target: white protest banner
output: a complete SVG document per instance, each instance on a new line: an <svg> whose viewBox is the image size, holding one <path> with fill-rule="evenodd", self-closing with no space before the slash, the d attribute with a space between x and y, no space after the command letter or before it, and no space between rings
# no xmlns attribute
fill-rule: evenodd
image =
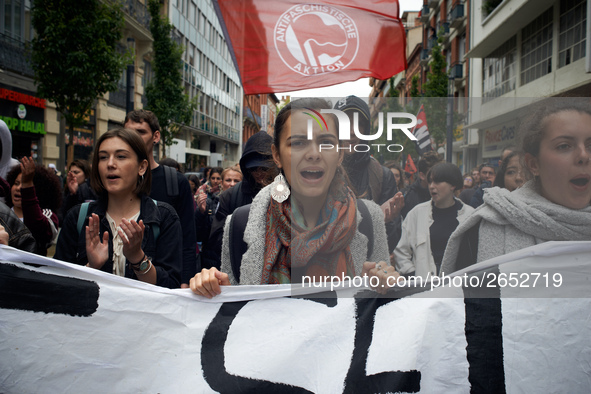
<svg viewBox="0 0 591 394"><path fill-rule="evenodd" d="M478 285L462 271L438 288L403 297L407 289L400 289L390 298L290 298L291 286L229 286L214 300L205 300L184 289L169 290L4 247L0 251L0 393L75 392L273 392L321 393L408 392L587 392L591 384L591 333L590 314L591 242L552 242L528 248L469 268L468 273L478 272L483 281ZM481 295L472 287L480 287L498 298L463 298ZM494 275L493 287L486 288Z"/></svg>

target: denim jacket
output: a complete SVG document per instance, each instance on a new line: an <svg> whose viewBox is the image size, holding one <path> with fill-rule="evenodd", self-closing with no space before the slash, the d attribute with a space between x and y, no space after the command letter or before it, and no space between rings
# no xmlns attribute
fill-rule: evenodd
<svg viewBox="0 0 591 394"><path fill-rule="evenodd" d="M171 288L178 288L180 284L180 276L182 261L182 233L179 219L174 209L167 203L159 202L155 205L153 200L146 196L142 196L139 220L143 220L145 227L141 248L146 255L152 258L152 262L157 272L157 281L156 285ZM88 219L93 212L100 217L100 235L107 231L109 235L109 258L100 270L113 273L113 236L106 216L107 200L100 198L95 202L90 203L82 231L78 234L77 223L81 205L76 206L68 212L58 239L55 258L64 261L81 265L85 265L88 261L86 253L85 236L85 228L88 224ZM127 260L125 271L125 277L134 279L138 278ZM154 239L154 224L159 225L159 235L155 243Z"/></svg>

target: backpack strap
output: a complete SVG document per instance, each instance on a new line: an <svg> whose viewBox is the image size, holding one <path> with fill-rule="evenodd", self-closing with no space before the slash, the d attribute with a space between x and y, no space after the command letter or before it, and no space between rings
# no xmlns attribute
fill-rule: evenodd
<svg viewBox="0 0 591 394"><path fill-rule="evenodd" d="M152 229L154 238L155 243L156 242L159 236L160 232L159 224L156 223L152 225ZM152 199L152 200L156 206L157 208L158 206L158 204L156 200L154 199Z"/></svg>
<svg viewBox="0 0 591 394"><path fill-rule="evenodd" d="M85 221L89 206L90 202L86 202L81 204L81 206L78 217L77 226L78 233L80 236ZM154 241L157 241L158 238L160 233L160 229L158 224L154 224L153 226L152 224L152 229L154 237ZM154 203L157 207L157 201L153 200Z"/></svg>
<svg viewBox="0 0 591 394"><path fill-rule="evenodd" d="M79 235L80 235L85 221L89 206L89 202L86 202L81 204L81 206L78 217L77 226L77 230Z"/></svg>
<svg viewBox="0 0 591 394"><path fill-rule="evenodd" d="M240 269L243 255L246 251L247 247L244 237L245 229L247 223L251 205L250 204L237 208L232 214L229 228L230 258L231 265L234 276L238 283L240 280Z"/></svg>
<svg viewBox="0 0 591 394"><path fill-rule="evenodd" d="M166 187L167 189L167 195L170 197L175 197L179 195L179 189L176 171L177 170L173 168L162 164L164 170Z"/></svg>
<svg viewBox="0 0 591 394"><path fill-rule="evenodd" d="M357 206L362 218L358 228L361 233L367 237L368 241L367 261L370 261L373 251L373 246L374 242L373 235L373 225L371 216L368 208L365 203L362 199L357 199Z"/></svg>

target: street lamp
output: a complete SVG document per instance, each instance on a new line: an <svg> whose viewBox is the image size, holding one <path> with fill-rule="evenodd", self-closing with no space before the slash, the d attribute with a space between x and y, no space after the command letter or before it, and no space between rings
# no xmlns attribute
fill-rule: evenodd
<svg viewBox="0 0 591 394"><path fill-rule="evenodd" d="M448 77L448 92L447 115L447 121L446 144L446 161L450 163L452 162L453 146L453 118L454 82L455 78L451 73Z"/></svg>
<svg viewBox="0 0 591 394"><path fill-rule="evenodd" d="M127 67L127 77L126 100L126 114L134 110L134 97L135 83L134 79L135 69L134 65L135 57L135 39L131 37L127 37L127 46L132 55L132 59L131 63Z"/></svg>

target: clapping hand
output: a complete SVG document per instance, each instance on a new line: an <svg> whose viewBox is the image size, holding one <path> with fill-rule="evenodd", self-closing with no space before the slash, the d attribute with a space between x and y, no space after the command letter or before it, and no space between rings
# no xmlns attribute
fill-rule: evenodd
<svg viewBox="0 0 591 394"><path fill-rule="evenodd" d="M198 196L197 200L197 204L202 214L205 213L207 197L207 194L201 191Z"/></svg>
<svg viewBox="0 0 591 394"><path fill-rule="evenodd" d="M143 259L144 253L141 248L145 227L142 219L139 223L134 220L128 220L123 218L119 227L119 234L123 242L123 253L128 261L135 263L139 262Z"/></svg>
<svg viewBox="0 0 591 394"><path fill-rule="evenodd" d="M88 261L88 265L93 268L100 269L105 264L108 259L108 243L109 235L107 231L104 232L101 243L100 230L100 221L98 215L93 213L89 219L88 227L86 225L86 249Z"/></svg>

